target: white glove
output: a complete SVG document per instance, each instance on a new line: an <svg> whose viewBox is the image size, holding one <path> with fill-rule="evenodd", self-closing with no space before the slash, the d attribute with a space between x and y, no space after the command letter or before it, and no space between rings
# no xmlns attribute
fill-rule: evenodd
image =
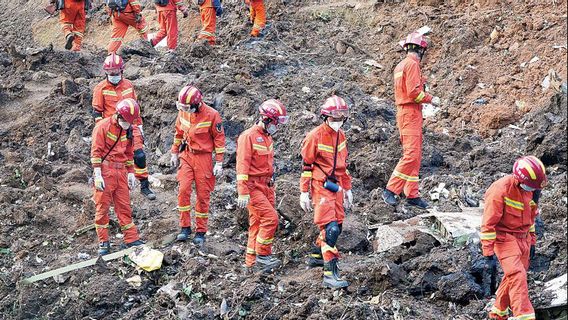
<svg viewBox="0 0 568 320"><path fill-rule="evenodd" d="M438 97L436 96L432 98L431 103L432 105L436 106L440 106L441 104L441 99Z"/></svg>
<svg viewBox="0 0 568 320"><path fill-rule="evenodd" d="M179 164L179 154L175 153L173 153L171 154L170 165L173 167L177 168Z"/></svg>
<svg viewBox="0 0 568 320"><path fill-rule="evenodd" d="M300 199L300 205L302 209L306 212L311 212L312 210L312 206L310 198L309 192L301 192Z"/></svg>
<svg viewBox="0 0 568 320"><path fill-rule="evenodd" d="M137 126L142 136L143 138L144 136L143 126L141 125L139 125Z"/></svg>
<svg viewBox="0 0 568 320"><path fill-rule="evenodd" d="M345 209L348 209L352 207L353 203L353 198L352 191L350 190L345 190L344 193L344 204L343 204Z"/></svg>
<svg viewBox="0 0 568 320"><path fill-rule="evenodd" d="M135 174L133 173L128 173L127 178L128 182L128 186L131 191L135 186L136 181Z"/></svg>
<svg viewBox="0 0 568 320"><path fill-rule="evenodd" d="M213 170L213 175L217 177L220 176L223 171L222 165L224 164L221 162L216 162L214 167Z"/></svg>
<svg viewBox="0 0 568 320"><path fill-rule="evenodd" d="M240 194L237 200L237 204L238 208L242 209L246 208L250 200L250 195L243 195L242 197Z"/></svg>
<svg viewBox="0 0 568 320"><path fill-rule="evenodd" d="M94 185L96 189L96 190L103 191L105 187L105 183L103 178L102 175L101 169L100 167L96 167L93 171L94 177Z"/></svg>

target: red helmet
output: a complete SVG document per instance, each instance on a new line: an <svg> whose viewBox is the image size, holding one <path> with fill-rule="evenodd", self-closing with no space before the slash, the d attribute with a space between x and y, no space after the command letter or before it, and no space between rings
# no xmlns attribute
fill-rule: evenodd
<svg viewBox="0 0 568 320"><path fill-rule="evenodd" d="M274 122L278 124L286 124L290 118L287 115L287 111L285 107L279 100L273 99L269 99L264 102L260 105L259 110L259 114L270 119Z"/></svg>
<svg viewBox="0 0 568 320"><path fill-rule="evenodd" d="M202 101L202 94L196 87L189 85L190 86L186 86L181 89L178 95L178 100L177 102L183 106L196 105L200 105Z"/></svg>
<svg viewBox="0 0 568 320"><path fill-rule="evenodd" d="M103 66L103 70L107 71L116 70L122 71L124 68L124 62L122 58L118 55L114 53L111 53L105 60Z"/></svg>
<svg viewBox="0 0 568 320"><path fill-rule="evenodd" d="M347 118L349 114L349 108L347 104L344 99L338 96L334 95L327 99L320 109L320 114L324 116L335 118L340 118L342 117Z"/></svg>
<svg viewBox="0 0 568 320"><path fill-rule="evenodd" d="M414 45L422 48L425 49L428 47L428 43L425 36L418 32L413 32L407 36L405 40L400 41L399 44L402 48L406 49L409 45Z"/></svg>
<svg viewBox="0 0 568 320"><path fill-rule="evenodd" d="M522 184L534 189L541 189L546 186L547 182L546 170L544 165L537 157L533 156L526 156L519 159L514 163L513 170L513 174L516 179Z"/></svg>
<svg viewBox="0 0 568 320"><path fill-rule="evenodd" d="M126 121L131 124L133 124L135 120L139 118L140 114L140 109L139 105L137 101L131 98L127 98L120 101L116 106L116 110L119 115Z"/></svg>

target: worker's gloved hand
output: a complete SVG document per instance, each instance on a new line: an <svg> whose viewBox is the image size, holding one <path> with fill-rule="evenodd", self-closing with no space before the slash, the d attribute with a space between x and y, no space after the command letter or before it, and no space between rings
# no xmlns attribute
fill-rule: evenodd
<svg viewBox="0 0 568 320"><path fill-rule="evenodd" d="M530 250L530 259L532 262L536 256L536 250L535 245L531 245Z"/></svg>
<svg viewBox="0 0 568 320"><path fill-rule="evenodd" d="M127 177L128 183L128 188L132 190L135 186L136 181L135 174L133 173L128 173Z"/></svg>
<svg viewBox="0 0 568 320"><path fill-rule="evenodd" d="M103 178L102 175L101 169L100 167L96 167L93 171L94 179L94 185L97 191L103 191L105 187L105 183Z"/></svg>
<svg viewBox="0 0 568 320"><path fill-rule="evenodd" d="M237 200L237 204L238 208L242 209L246 208L250 200L250 195L239 195L238 199Z"/></svg>
<svg viewBox="0 0 568 320"><path fill-rule="evenodd" d="M352 207L353 203L353 198L352 191L350 190L345 190L344 193L344 202L343 204L345 209L348 209Z"/></svg>
<svg viewBox="0 0 568 320"><path fill-rule="evenodd" d="M136 15L135 13L135 22L138 23L142 20L142 15L141 13L137 13Z"/></svg>
<svg viewBox="0 0 568 320"><path fill-rule="evenodd" d="M218 6L220 7L215 7L216 15L217 16L221 16L223 14L224 10L222 6Z"/></svg>
<svg viewBox="0 0 568 320"><path fill-rule="evenodd" d="M177 168L179 164L179 154L175 153L173 153L171 154L170 165L173 167Z"/></svg>
<svg viewBox="0 0 568 320"><path fill-rule="evenodd" d="M223 171L223 166L222 168L223 163L221 162L216 162L214 167L213 170L213 175L217 177L221 175Z"/></svg>
<svg viewBox="0 0 568 320"><path fill-rule="evenodd" d="M312 204L310 198L309 192L301 192L300 199L300 205L302 209L306 212L311 212L312 210Z"/></svg>
<svg viewBox="0 0 568 320"><path fill-rule="evenodd" d="M441 99L438 97L436 96L432 98L431 104L435 106L440 106L441 104Z"/></svg>

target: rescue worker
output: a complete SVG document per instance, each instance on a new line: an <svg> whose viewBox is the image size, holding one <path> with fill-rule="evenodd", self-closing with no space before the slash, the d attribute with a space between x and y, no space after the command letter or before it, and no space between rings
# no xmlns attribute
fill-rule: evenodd
<svg viewBox="0 0 568 320"><path fill-rule="evenodd" d="M128 98L137 99L132 83L123 77L124 63L122 57L112 52L105 60L103 66L106 75L106 79L97 84L93 91L92 112L95 122L111 116L115 113L117 103L122 100ZM134 122L131 132L133 137L134 157L135 173L136 177L140 182L140 190L142 194L150 200L154 200L156 196L150 188L150 184L148 180L148 173L146 157L144 150L144 141L142 120L139 116Z"/></svg>
<svg viewBox="0 0 568 320"><path fill-rule="evenodd" d="M535 313L528 294L527 271L529 267L530 254L534 251L534 247L536 243L535 226L535 219L538 213L536 202L533 200L534 194L547 185L547 178L544 164L537 158L533 156L520 157L514 164L512 174L504 177L493 183L485 193L485 204L480 236L483 254L486 259L486 266L488 270L494 270L497 258L504 272L504 276L496 293L496 298L493 306L489 314L489 318L502 320L509 319L509 309L516 319L529 320L535 319Z"/></svg>
<svg viewBox="0 0 568 320"><path fill-rule="evenodd" d="M68 0L63 2L65 7L60 8L60 22L65 38L65 49L75 51L80 51L86 27L86 12L89 8L90 2L87 0ZM51 3L55 4L57 0L51 0Z"/></svg>
<svg viewBox="0 0 568 320"><path fill-rule="evenodd" d="M148 38L148 26L141 12L141 6L139 0L128 0L127 5L123 11L118 11L116 10L110 11L111 19L113 27L111 39L108 48L108 53L116 53L121 46L129 26L134 27L138 32L142 39L147 40Z"/></svg>
<svg viewBox="0 0 568 320"><path fill-rule="evenodd" d="M422 154L422 126L423 122L422 111L422 103L429 103L437 106L440 105L440 97L434 97L425 90L425 79L421 76L420 63L423 58L427 48L427 42L424 36L417 32L410 34L400 43L407 54L405 59L397 65L394 71L394 80L395 102L397 109L397 126L399 130L403 154L392 174L383 193L383 198L386 203L393 206L398 204L397 196L404 192L408 204L424 209L428 208L428 203L421 198L419 192L419 173Z"/></svg>
<svg viewBox="0 0 568 320"><path fill-rule="evenodd" d="M323 286L331 288L338 288L347 287L350 283L340 278L338 266L339 254L336 244L341 233L346 209L351 208L353 201L351 186L351 177L347 169L347 161L348 153L345 133L340 129L348 118L349 108L346 102L340 97L334 95L327 99L320 109L320 113L323 123L308 133L302 144L301 154L303 159L303 170L300 181L300 205L305 212L312 212L312 202L310 198L310 193L313 200L314 216L314 222L320 230L320 234L316 241L316 245L310 256L310 266L324 266Z"/></svg>
<svg viewBox="0 0 568 320"><path fill-rule="evenodd" d="M165 5L155 4L155 7L158 15L157 19L159 24L159 30L155 36L151 41L152 46L156 46L161 40L167 37L167 45L169 53L174 53L178 42L178 31L177 10L181 11L185 19L189 14L188 8L183 5L183 0L162 0Z"/></svg>
<svg viewBox="0 0 568 320"><path fill-rule="evenodd" d="M197 38L199 40L205 40L211 45L215 45L216 41L216 17L221 16L223 12L223 8L220 0L200 0L199 2L204 1L199 6L202 24L202 28Z"/></svg>
<svg viewBox="0 0 568 320"><path fill-rule="evenodd" d="M180 90L176 104L178 111L175 127L174 142L171 149L171 166L178 168L177 179L179 183L178 202L178 208L180 217L179 224L182 230L177 236L177 241L186 241L191 233L191 215L190 217L192 185L195 181L196 194L195 217L197 228L193 243L200 246L204 245L209 215L210 195L215 185L215 177L222 173L223 158L225 150L225 139L224 130L219 112L204 103L202 98L202 94L195 86L185 86ZM215 152L215 165L212 164L212 152Z"/></svg>
<svg viewBox="0 0 568 320"><path fill-rule="evenodd" d="M139 105L134 99L128 98L117 103L115 114L102 120L96 124L92 134L91 161L93 168L94 184L95 188L94 195L94 200L96 208L95 225L99 243L98 255L104 255L110 253L109 230L109 207L114 203L115 212L119 222L126 246L129 247L143 244L139 237L138 231L132 219L129 190L133 188L135 183L133 153L133 142L128 136L127 132L134 124L140 113Z"/></svg>
<svg viewBox="0 0 568 320"><path fill-rule="evenodd" d="M262 31L266 25L266 13L264 4L264 0L245 0L245 2L249 7L250 14L249 17L250 21L253 25L250 35L253 37L259 37Z"/></svg>
<svg viewBox="0 0 568 320"><path fill-rule="evenodd" d="M260 117L255 125L240 134L237 144L237 158L236 162L238 199L237 204L239 208L248 208L249 218L248 240L245 259L246 267L252 269L253 267L266 272L279 267L282 262L272 255L272 246L278 223L278 215L275 208L275 193L273 175L274 150L272 136L277 132L279 125L287 124L288 118L286 108L281 102L275 99L270 99L260 104L259 111Z"/></svg>

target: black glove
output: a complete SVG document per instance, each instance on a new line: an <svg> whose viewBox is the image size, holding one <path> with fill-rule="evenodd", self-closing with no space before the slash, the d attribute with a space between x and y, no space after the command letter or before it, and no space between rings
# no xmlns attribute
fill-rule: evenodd
<svg viewBox="0 0 568 320"><path fill-rule="evenodd" d="M137 13L135 16L135 22L138 23L142 20L142 15L141 13Z"/></svg>
<svg viewBox="0 0 568 320"><path fill-rule="evenodd" d="M530 259L532 262L536 256L536 250L535 245L531 245L530 250Z"/></svg>

